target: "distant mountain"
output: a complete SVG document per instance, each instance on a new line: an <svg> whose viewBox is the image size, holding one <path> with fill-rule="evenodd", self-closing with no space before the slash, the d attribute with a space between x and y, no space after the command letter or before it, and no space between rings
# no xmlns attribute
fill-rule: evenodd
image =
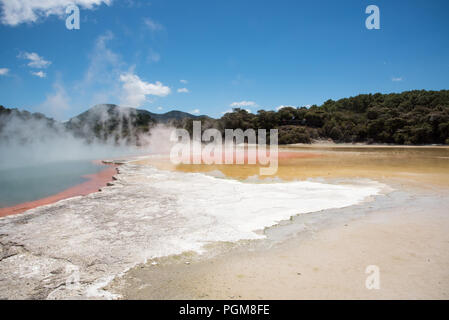
<svg viewBox="0 0 449 320"><path fill-rule="evenodd" d="M153 113L146 110L118 106L113 104L103 104L97 105L64 123L67 129L74 132L77 136L81 136L87 138L98 138L103 140L112 139L118 140L123 138L129 143L138 143L139 134L149 132L149 129L159 123L175 125L176 126L182 125L184 121L191 119L204 118L204 116L198 116L180 111L172 111L162 114Z"/></svg>
<svg viewBox="0 0 449 320"><path fill-rule="evenodd" d="M8 140L12 136L17 137L21 137L21 133L25 130L33 129L37 135L41 132L56 134L61 131L65 131L85 140L90 141L96 140L122 142L133 144L140 144L139 138L143 133L147 133L151 128L160 123L179 127L183 127L188 120L208 118L205 116L198 116L180 111L172 111L162 114L153 113L146 110L118 106L113 104L103 104L95 106L63 123L47 117L40 113L32 113L15 109L11 109L0 106L0 137L3 142ZM30 140L24 138L21 140Z"/></svg>
<svg viewBox="0 0 449 320"><path fill-rule="evenodd" d="M199 116L184 112L175 110L166 113L160 114L159 114L148 112L151 116L153 118L158 122L167 123L173 121L177 121L187 119L197 119L207 117L205 116ZM145 110L141 110L139 111L143 111Z"/></svg>
<svg viewBox="0 0 449 320"><path fill-rule="evenodd" d="M56 122L54 119L46 117L44 114L40 113L32 113L28 111L24 110L19 110L15 108L5 108L4 106L0 105L0 119L1 121L5 121L9 118L18 118L24 121L31 120L43 120L47 121L50 125L54 124Z"/></svg>
<svg viewBox="0 0 449 320"><path fill-rule="evenodd" d="M99 116L107 113L108 117L134 115L142 119L146 119L150 117L157 123L168 123L172 121L177 121L185 119L194 119L199 118L205 116L199 116L184 112L175 110L166 113L160 114L155 113L145 110L126 107L122 107L117 105L111 104L101 104L95 106L90 109L71 119L68 121L75 121L75 122L79 120L83 121L87 119L95 119L99 120Z"/></svg>
<svg viewBox="0 0 449 320"><path fill-rule="evenodd" d="M62 124L40 113L33 113L16 109L3 108L0 104L0 144L8 143L14 141L18 141L21 143L28 143L38 139L42 140L53 134L57 135L65 129Z"/></svg>

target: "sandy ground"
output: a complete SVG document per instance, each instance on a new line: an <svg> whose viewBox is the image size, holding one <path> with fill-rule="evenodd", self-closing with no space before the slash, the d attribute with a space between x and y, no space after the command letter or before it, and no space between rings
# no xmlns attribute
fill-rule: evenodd
<svg viewBox="0 0 449 320"><path fill-rule="evenodd" d="M448 191L428 192L409 190L392 193L387 199L348 208L333 210L323 215L319 221L309 221L307 217L300 217L283 225L266 230L267 240L236 244L230 248L225 246L223 252L209 257L186 255L148 262L131 270L123 277L114 281L110 289L121 294L126 299L449 299L449 236ZM380 289L368 290L364 284L368 276L365 272L368 265L378 266L380 273ZM339 218L329 223L329 214L338 214Z"/></svg>

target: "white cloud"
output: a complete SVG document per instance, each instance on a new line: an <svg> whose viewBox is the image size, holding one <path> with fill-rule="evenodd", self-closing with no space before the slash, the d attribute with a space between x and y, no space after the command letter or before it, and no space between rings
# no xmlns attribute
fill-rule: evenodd
<svg viewBox="0 0 449 320"><path fill-rule="evenodd" d="M5 25L14 26L24 23L33 23L50 16L55 15L60 17L66 15L65 10L71 4L77 5L84 9L92 9L102 4L110 5L113 0L0 0L0 4L2 9L2 14L0 18L0 22Z"/></svg>
<svg viewBox="0 0 449 320"><path fill-rule="evenodd" d="M176 92L181 93L189 93L189 90L186 88L180 88L176 90L178 91Z"/></svg>
<svg viewBox="0 0 449 320"><path fill-rule="evenodd" d="M160 107L156 107L158 108L156 109L160 111L163 110L163 107L159 106Z"/></svg>
<svg viewBox="0 0 449 320"><path fill-rule="evenodd" d="M0 68L0 75L7 75L9 73L9 69L7 68Z"/></svg>
<svg viewBox="0 0 449 320"><path fill-rule="evenodd" d="M392 80L394 82L399 82L403 81L403 78L401 77L392 77L391 81Z"/></svg>
<svg viewBox="0 0 449 320"><path fill-rule="evenodd" d="M155 21L149 18L145 18L144 21L145 26L152 31L156 31L163 30L164 28L162 25Z"/></svg>
<svg viewBox="0 0 449 320"><path fill-rule="evenodd" d="M38 53L33 52L31 53L25 52L20 54L19 53L18 57L24 59L29 60L28 64L27 64L29 67L41 69L42 68L47 68L51 63L51 62L46 60L42 57L37 54Z"/></svg>
<svg viewBox="0 0 449 320"><path fill-rule="evenodd" d="M122 102L124 104L130 106L138 107L146 101L146 95L152 95L162 97L167 96L171 91L168 86L164 86L161 82L157 81L156 83L149 83L142 80L136 75L132 73L120 74L120 80L123 84L122 86L124 94L123 93Z"/></svg>
<svg viewBox="0 0 449 320"><path fill-rule="evenodd" d="M191 111L188 113L195 114L199 114L200 112L200 110L199 109L195 109Z"/></svg>
<svg viewBox="0 0 449 320"><path fill-rule="evenodd" d="M276 111L278 111L282 109L288 107L290 107L295 108L293 106L287 105L281 105L277 107L276 106Z"/></svg>
<svg viewBox="0 0 449 320"><path fill-rule="evenodd" d="M187 84L189 82L186 80L181 79L180 82L184 84Z"/></svg>
<svg viewBox="0 0 449 320"><path fill-rule="evenodd" d="M31 74L41 78L45 78L46 77L46 73L42 71L37 71L39 72L31 72Z"/></svg>
<svg viewBox="0 0 449 320"><path fill-rule="evenodd" d="M257 106L257 104L255 102L251 101L242 101L238 102L234 102L230 104L230 106L236 108L252 106Z"/></svg>
<svg viewBox="0 0 449 320"><path fill-rule="evenodd" d="M220 113L223 114L223 115L227 113L231 113L234 112L233 109L229 109L225 111ZM251 113L253 112L249 109L243 109L249 113Z"/></svg>

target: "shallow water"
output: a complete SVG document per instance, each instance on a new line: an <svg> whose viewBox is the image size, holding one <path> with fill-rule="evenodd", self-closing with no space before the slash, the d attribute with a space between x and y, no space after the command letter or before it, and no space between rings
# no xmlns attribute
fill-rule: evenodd
<svg viewBox="0 0 449 320"><path fill-rule="evenodd" d="M49 163L18 168L0 169L0 208L8 207L14 205L47 197L88 180L83 176L96 173L105 168L105 166L88 161L66 161L62 162Z"/></svg>
<svg viewBox="0 0 449 320"><path fill-rule="evenodd" d="M368 146L302 146L281 147L280 152L297 152L298 156L280 158L277 174L270 176L260 177L261 179L272 178L279 178L286 181L299 180L304 180L312 178L359 178L382 179L392 178L405 179L417 184L425 184L449 187L449 147L398 147L378 146L374 147ZM165 159L154 158L139 162L155 165L159 168L187 172L209 172L213 174L218 171L226 177L242 180L259 175L259 165L180 165L175 166Z"/></svg>

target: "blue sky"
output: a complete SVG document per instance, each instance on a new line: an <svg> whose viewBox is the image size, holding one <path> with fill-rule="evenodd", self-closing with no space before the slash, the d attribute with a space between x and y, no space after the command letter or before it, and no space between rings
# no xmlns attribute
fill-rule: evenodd
<svg viewBox="0 0 449 320"><path fill-rule="evenodd" d="M273 110L282 105L302 106L322 103L329 98L337 99L362 93L395 92L416 89L449 89L449 0L393 1L320 0L316 1L197 0L193 1L75 0L80 9L80 30L68 30L65 25L67 0L50 0L37 9L28 1L15 1L21 4L21 11L14 11L10 0L0 0L1 8L0 38L2 45L0 53L0 104L46 114L63 121L99 103L113 103L141 108L154 112L165 112L173 109L219 117L233 106L240 106L255 113L258 109ZM365 26L365 8L372 3L380 8L380 30L368 30Z"/></svg>

